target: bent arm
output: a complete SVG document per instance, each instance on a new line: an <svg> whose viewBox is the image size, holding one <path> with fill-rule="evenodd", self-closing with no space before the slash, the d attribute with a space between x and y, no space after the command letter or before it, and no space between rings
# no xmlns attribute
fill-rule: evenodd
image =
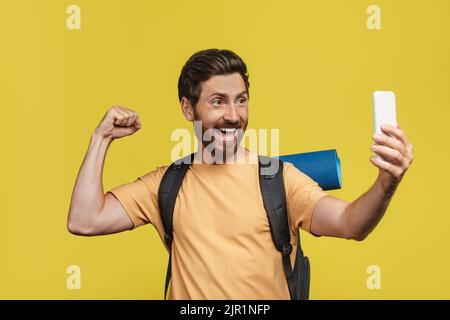
<svg viewBox="0 0 450 320"><path fill-rule="evenodd" d="M120 203L112 194L104 194L102 180L102 174L106 153L112 139L94 133L91 138L88 150L86 154L77 177L72 196L68 217L67 227L70 232L77 235L89 236L107 234L119 232L131 229L133 224Z"/></svg>

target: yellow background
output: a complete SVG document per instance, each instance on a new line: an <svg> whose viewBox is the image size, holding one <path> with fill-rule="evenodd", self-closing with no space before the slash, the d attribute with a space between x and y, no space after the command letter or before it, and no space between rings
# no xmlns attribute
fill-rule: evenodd
<svg viewBox="0 0 450 320"><path fill-rule="evenodd" d="M2 1L0 8L0 111L1 155L0 166L0 299L20 298L93 299L97 298L162 299L167 256L153 226L145 226L131 232L93 238L76 237L66 232L66 219L72 189L91 134L108 107L121 104L139 112L144 127L136 135L114 142L108 152L104 173L104 190L129 181L169 161L171 147L170 134L176 127L192 128L179 111L177 96L177 79L182 66L192 53L205 48L229 48L242 56L250 69L250 128L280 128L282 154L337 148L342 163L343 189L329 194L351 201L367 190L375 180L378 170L370 162L373 126L371 94L376 90L396 91L398 120L415 149L414 162L399 188L382 222L364 242L314 237L303 233L304 248L312 261L311 299L389 299L450 298L450 214L447 203L448 181L450 94L450 1L375 0L289 1L143 1L92 0ZM73 264L81 267L81 290L69 290L66 286L66 267ZM381 7L381 30L368 30L366 9L371 3ZM68 30L66 9L72 3L81 7L81 30ZM381 290L369 290L366 286L368 265L378 265L381 269Z"/></svg>

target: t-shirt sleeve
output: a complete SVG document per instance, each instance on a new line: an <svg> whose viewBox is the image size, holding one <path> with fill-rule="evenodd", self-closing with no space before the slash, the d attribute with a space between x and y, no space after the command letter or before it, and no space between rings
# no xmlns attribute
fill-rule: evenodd
<svg viewBox="0 0 450 320"><path fill-rule="evenodd" d="M108 192L113 194L120 202L133 223L133 228L135 228L147 224L155 224L155 222L160 220L160 213L158 205L158 189L163 175L168 166L163 166L142 176L131 182L126 183L110 190Z"/></svg>
<svg viewBox="0 0 450 320"><path fill-rule="evenodd" d="M284 162L284 171L283 171L286 194L286 198L290 223L292 231L295 235L298 228L300 228L310 233L311 233L311 225L313 209L319 200L328 194L313 180L307 175L299 170L289 162Z"/></svg>

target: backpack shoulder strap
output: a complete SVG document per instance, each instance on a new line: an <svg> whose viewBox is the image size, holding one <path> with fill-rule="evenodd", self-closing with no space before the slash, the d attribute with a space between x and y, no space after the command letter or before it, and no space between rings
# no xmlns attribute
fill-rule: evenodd
<svg viewBox="0 0 450 320"><path fill-rule="evenodd" d="M166 276L165 290L164 299L167 295L167 291L171 275L171 252L173 237L173 213L177 196L183 180L189 167L192 162L194 154L192 154L176 161L170 165L164 174L160 183L158 193L158 203L165 232L164 241L169 250L169 259Z"/></svg>
<svg viewBox="0 0 450 320"><path fill-rule="evenodd" d="M259 156L259 179L261 192L264 206L269 222L273 241L276 247L282 254L285 274L287 279L291 300L298 300L297 293L296 282L290 259L290 255L293 249L290 240L290 235L286 201L286 195L284 186L283 171L283 161L275 158L271 158L264 156Z"/></svg>

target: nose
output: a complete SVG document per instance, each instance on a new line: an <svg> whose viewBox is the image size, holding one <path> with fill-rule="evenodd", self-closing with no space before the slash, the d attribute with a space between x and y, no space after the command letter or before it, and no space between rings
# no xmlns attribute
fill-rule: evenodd
<svg viewBox="0 0 450 320"><path fill-rule="evenodd" d="M238 113L236 108L238 108L233 104L231 104L227 106L226 109L224 116L223 116L225 121L229 123L234 124L238 122Z"/></svg>

